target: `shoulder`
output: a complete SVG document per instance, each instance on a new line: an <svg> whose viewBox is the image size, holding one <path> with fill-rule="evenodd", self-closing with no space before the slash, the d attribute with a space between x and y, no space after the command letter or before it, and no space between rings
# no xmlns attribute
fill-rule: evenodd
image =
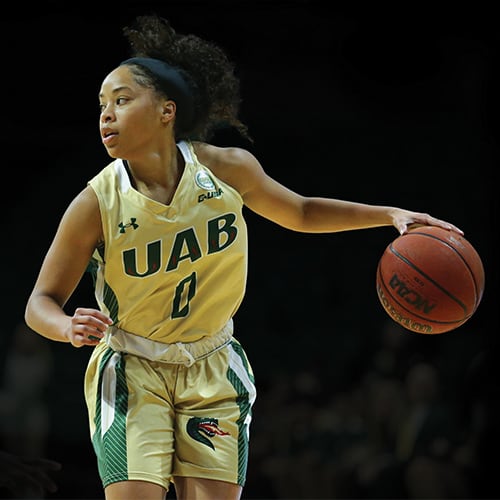
<svg viewBox="0 0 500 500"><path fill-rule="evenodd" d="M215 175L235 188L242 194L246 191L246 187L251 179L262 172L262 168L256 157L246 149L238 147L219 147L207 143L197 142L192 142L193 148L200 163L204 165L212 171Z"/></svg>
<svg viewBox="0 0 500 500"><path fill-rule="evenodd" d="M122 164L121 160L114 160L109 163L103 168L99 171L89 180L88 185L94 185L98 182L108 181L117 177L117 175L120 170L120 165Z"/></svg>
<svg viewBox="0 0 500 500"><path fill-rule="evenodd" d="M77 194L67 209L70 213L74 213L76 217L94 217L99 214L99 206L98 199L94 190L90 185L88 185Z"/></svg>
<svg viewBox="0 0 500 500"><path fill-rule="evenodd" d="M219 169L242 166L247 166L258 162L254 155L246 149L238 147L220 147L201 142L192 142L193 148L199 161L210 169Z"/></svg>
<svg viewBox="0 0 500 500"><path fill-rule="evenodd" d="M78 193L69 205L64 214L61 223L61 227L69 229L73 232L78 233L84 233L89 240L96 241L102 240L102 227L100 211L98 200L94 190L89 186L87 186ZM85 231L80 231L83 226ZM67 234L70 231L66 230Z"/></svg>

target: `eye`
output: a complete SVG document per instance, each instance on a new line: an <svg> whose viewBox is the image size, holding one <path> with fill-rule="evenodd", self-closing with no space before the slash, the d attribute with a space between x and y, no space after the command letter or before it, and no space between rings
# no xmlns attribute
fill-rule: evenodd
<svg viewBox="0 0 500 500"><path fill-rule="evenodd" d="M130 101L130 99L126 97L122 96L118 97L110 104L114 107L118 107L122 106ZM99 105L99 109L100 113L103 113L108 106L108 103L101 102Z"/></svg>

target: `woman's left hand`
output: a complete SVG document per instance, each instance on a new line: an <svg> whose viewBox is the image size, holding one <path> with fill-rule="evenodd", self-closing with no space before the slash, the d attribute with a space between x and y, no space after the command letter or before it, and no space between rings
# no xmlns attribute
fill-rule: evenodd
<svg viewBox="0 0 500 500"><path fill-rule="evenodd" d="M409 229L422 226L436 226L448 230L454 231L462 235L465 233L462 230L450 223L434 217L426 213L422 213L399 209L395 209L394 213L392 214L393 224L398 231L402 235L407 233Z"/></svg>

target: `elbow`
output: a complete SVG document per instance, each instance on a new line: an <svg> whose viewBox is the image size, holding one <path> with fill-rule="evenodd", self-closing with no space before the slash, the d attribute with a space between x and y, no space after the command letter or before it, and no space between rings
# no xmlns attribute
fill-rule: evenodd
<svg viewBox="0 0 500 500"><path fill-rule="evenodd" d="M41 296L34 291L33 290L27 301L24 312L24 320L27 325L33 330L38 331L36 327L37 319L40 315L39 311L40 307L39 305Z"/></svg>
<svg viewBox="0 0 500 500"><path fill-rule="evenodd" d="M28 327L32 328L33 329L32 321L31 304L31 295L28 299L24 312L24 320Z"/></svg>

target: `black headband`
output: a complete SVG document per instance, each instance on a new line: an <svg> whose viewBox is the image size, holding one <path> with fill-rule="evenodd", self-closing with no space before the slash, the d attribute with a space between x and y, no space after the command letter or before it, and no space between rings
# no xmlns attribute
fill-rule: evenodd
<svg viewBox="0 0 500 500"><path fill-rule="evenodd" d="M158 80L167 96L176 102L177 108L177 118L180 130L188 130L193 125L194 113L194 99L191 90L186 81L179 71L165 62L154 58L134 57L121 62L120 65L136 64L149 70Z"/></svg>

